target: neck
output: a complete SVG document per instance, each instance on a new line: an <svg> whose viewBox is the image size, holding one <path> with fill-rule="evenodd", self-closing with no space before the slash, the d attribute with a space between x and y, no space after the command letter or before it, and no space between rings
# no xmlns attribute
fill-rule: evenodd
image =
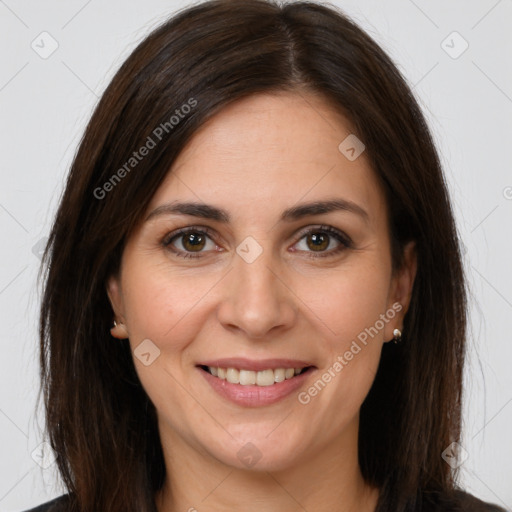
<svg viewBox="0 0 512 512"><path fill-rule="evenodd" d="M215 512L231 510L243 510L247 512L294 512L308 510L319 512L375 512L379 492L364 481L359 467L357 455L357 421L340 438L329 444L306 453L285 469L256 471L228 466L185 443L173 432L160 426L167 472L165 483L156 496L157 512ZM172 451L166 450L165 446L172 447Z"/></svg>

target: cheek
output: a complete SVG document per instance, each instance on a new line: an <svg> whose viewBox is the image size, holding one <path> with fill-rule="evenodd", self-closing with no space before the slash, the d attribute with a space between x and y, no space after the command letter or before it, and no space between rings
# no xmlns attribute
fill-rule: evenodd
<svg viewBox="0 0 512 512"><path fill-rule="evenodd" d="M315 411L335 433L351 418L356 415L374 380L380 358L384 335L387 299L389 287L389 275L385 266L353 266L332 274L324 279L317 279L315 287L303 287L299 292L308 308L304 308L314 325L314 333L320 333L316 338L317 342L322 344L321 350L324 355L322 367L315 381L301 396L301 403Z"/></svg>
<svg viewBox="0 0 512 512"><path fill-rule="evenodd" d="M388 299L390 280L390 272L385 265L368 265L361 257L361 262L355 262L335 271L323 274L316 273L314 279L303 276L296 281L297 294L304 306L302 310L319 329L319 338L325 339L329 347L333 350L343 350L348 342L374 325L385 311ZM373 337L382 340L383 330L380 325L379 334Z"/></svg>
<svg viewBox="0 0 512 512"><path fill-rule="evenodd" d="M183 383L187 381L187 373L191 363L188 348L198 336L208 318L205 305L208 293L218 280L211 273L193 276L170 271L168 266L160 264L152 265L142 259L143 263L130 261L130 270L123 277L124 304L127 324L130 335L130 343L136 370L142 385L158 411L173 410L173 424L178 425L186 421L187 416L196 405L194 401L183 400L188 396L184 391ZM150 352L145 362L141 354Z"/></svg>
<svg viewBox="0 0 512 512"><path fill-rule="evenodd" d="M193 339L195 334L201 327L201 302L207 295L216 281L211 273L193 276L169 271L169 267L161 265L133 265L122 286L125 291L125 308L131 343L134 344L143 339L149 338L163 350L170 351L182 349Z"/></svg>

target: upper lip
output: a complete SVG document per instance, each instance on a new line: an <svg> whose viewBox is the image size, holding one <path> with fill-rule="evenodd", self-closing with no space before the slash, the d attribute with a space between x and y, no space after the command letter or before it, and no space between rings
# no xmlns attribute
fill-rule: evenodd
<svg viewBox="0 0 512 512"><path fill-rule="evenodd" d="M262 371L267 369L292 368L303 368L313 366L310 362L292 359L275 359L253 360L245 358L221 358L223 359L209 360L198 363L198 366L204 366L226 368L233 368L241 370L258 371Z"/></svg>

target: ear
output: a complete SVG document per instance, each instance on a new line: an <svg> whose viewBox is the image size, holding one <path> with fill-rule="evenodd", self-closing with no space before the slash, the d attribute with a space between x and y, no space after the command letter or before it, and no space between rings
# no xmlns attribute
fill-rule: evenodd
<svg viewBox="0 0 512 512"><path fill-rule="evenodd" d="M110 329L112 337L119 339L127 339L129 336L125 322L124 313L124 307L122 297L122 293L119 278L115 276L111 276L107 282L107 294L113 310L114 312L114 316L113 323L115 320L115 325Z"/></svg>
<svg viewBox="0 0 512 512"><path fill-rule="evenodd" d="M389 341L393 339L393 329L403 330L403 323L405 315L409 307L415 278L417 270L417 260L416 245L413 240L404 246L402 266L393 274L388 303L388 308L396 312L392 320L386 324L385 333L385 340Z"/></svg>

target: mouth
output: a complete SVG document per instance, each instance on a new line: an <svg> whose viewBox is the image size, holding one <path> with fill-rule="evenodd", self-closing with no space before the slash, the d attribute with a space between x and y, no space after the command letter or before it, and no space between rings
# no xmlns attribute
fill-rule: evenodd
<svg viewBox="0 0 512 512"><path fill-rule="evenodd" d="M277 359L260 361L250 360L243 358L231 358L212 361L204 361L196 365L198 370L212 390L220 397L242 407L259 407L273 404L290 396L300 388L306 385L312 375L318 368L308 362L288 359Z"/></svg>
<svg viewBox="0 0 512 512"><path fill-rule="evenodd" d="M255 386L266 387L275 385L303 374L313 369L313 366L297 367L289 368L285 367L272 369L272 367L257 371L230 367L224 367L203 365L199 365L199 368L208 373L217 379L224 380L232 384L238 384L244 386Z"/></svg>

